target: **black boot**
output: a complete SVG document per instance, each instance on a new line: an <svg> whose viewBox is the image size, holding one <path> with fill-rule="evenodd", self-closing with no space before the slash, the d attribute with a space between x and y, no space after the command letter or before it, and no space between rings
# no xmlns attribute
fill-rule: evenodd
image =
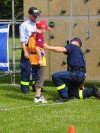
<svg viewBox="0 0 100 133"><path fill-rule="evenodd" d="M93 86L92 88L93 96L99 99L100 99L100 91L99 91L97 86Z"/></svg>

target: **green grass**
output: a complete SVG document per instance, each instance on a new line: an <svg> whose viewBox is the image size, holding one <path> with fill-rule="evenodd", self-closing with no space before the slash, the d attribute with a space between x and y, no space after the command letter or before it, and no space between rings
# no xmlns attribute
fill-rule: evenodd
<svg viewBox="0 0 100 133"><path fill-rule="evenodd" d="M30 93L27 95L23 95L20 91L20 86L18 85L20 82L20 74L16 74L16 85L11 85L11 76L7 75L2 78L0 78L0 133L68 133L68 130L69 126L74 125L76 130L76 133L99 133L100 131L100 101L92 97L89 99L80 100L80 99L71 100L65 103L61 104L56 104L52 101L55 100L58 96L58 94L55 88L52 84L51 82L45 82L44 87L47 91L47 92L43 94L48 100L48 104L34 104L33 99L35 94L31 90L31 85L30 88ZM12 42L11 37L9 41L10 51L10 59L12 59ZM20 50L16 50L16 59L20 59ZM20 39L16 38L16 45L20 46L19 40ZM86 86L89 87L93 85L94 83L87 83ZM100 83L96 83L99 86L100 88Z"/></svg>
<svg viewBox="0 0 100 133"><path fill-rule="evenodd" d="M9 37L9 58L12 59L12 39L13 38ZM21 50L20 49L16 49L15 51L16 59L19 59L20 58L20 54ZM17 47L21 47L20 41L18 37L16 37L15 40L15 46Z"/></svg>
<svg viewBox="0 0 100 133"><path fill-rule="evenodd" d="M99 133L100 131L100 101L96 99L93 97L89 99L79 100L80 99L71 100L65 103L61 104L56 104L52 101L58 97L57 90L56 92L55 87L52 86L50 82L49 83L45 82L44 87L47 91L47 92L43 94L48 100L48 104L34 104L33 100L35 93L32 92L30 86L30 93L27 95L20 93L20 89L19 85L3 84L3 82L0 86L0 133L67 133L68 131L69 126L74 125L76 130L76 133ZM87 86L89 86L93 84L94 83L88 83ZM99 82L98 85L100 85Z"/></svg>

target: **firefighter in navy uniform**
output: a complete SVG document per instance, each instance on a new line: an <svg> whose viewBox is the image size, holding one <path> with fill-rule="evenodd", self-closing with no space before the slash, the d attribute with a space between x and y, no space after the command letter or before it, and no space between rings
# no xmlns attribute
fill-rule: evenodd
<svg viewBox="0 0 100 133"><path fill-rule="evenodd" d="M67 55L67 60L68 70L54 73L52 76L52 78L54 85L55 85L58 92L60 96L60 99L56 101L61 102L63 102L69 99L78 98L82 99L83 98L87 98L93 96L100 99L100 93L97 87L95 86L92 87L84 90L79 90L80 86L84 83L86 74L86 66L85 57L81 49L82 43L82 41L78 38L74 38L71 40L71 44L67 44L65 47L57 46L49 46L46 44L44 44L44 48L48 50L50 50L56 52L63 53ZM68 86L68 89L65 87Z"/></svg>
<svg viewBox="0 0 100 133"><path fill-rule="evenodd" d="M29 60L29 55L26 49L26 46L28 42L29 37L33 34L32 33L36 31L36 22L35 22L37 18L40 14L39 15L39 10L35 7L31 7L30 9L29 7L28 15L28 19L20 25L19 29L20 37L20 41L22 45L21 62L20 60L21 74L21 89L22 93L26 94L29 93L29 83L31 71L31 66ZM32 74L33 76L34 79L34 75L33 74L35 73Z"/></svg>

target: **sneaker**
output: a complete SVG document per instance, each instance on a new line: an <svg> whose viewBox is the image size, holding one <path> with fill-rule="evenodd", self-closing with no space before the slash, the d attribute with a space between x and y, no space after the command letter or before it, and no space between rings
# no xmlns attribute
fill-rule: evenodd
<svg viewBox="0 0 100 133"><path fill-rule="evenodd" d="M93 96L99 99L100 99L100 91L99 91L97 86L93 86L92 88Z"/></svg>
<svg viewBox="0 0 100 133"><path fill-rule="evenodd" d="M38 97L36 97L34 98L34 102L37 103L42 102L43 103L47 103L47 100L42 96Z"/></svg>
<svg viewBox="0 0 100 133"><path fill-rule="evenodd" d="M36 92L35 86L33 84L32 87L32 92ZM41 92L46 92L46 90L45 90L42 88L41 87Z"/></svg>

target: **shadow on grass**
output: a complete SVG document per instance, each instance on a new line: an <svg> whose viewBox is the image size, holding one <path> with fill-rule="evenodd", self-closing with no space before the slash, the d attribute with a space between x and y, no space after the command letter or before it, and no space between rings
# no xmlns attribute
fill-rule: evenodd
<svg viewBox="0 0 100 133"><path fill-rule="evenodd" d="M11 84L12 82L12 78L11 74L7 74L3 73L0 75L0 83L2 84L6 83L4 84ZM18 73L16 74L15 75L15 81L18 85L20 82L20 74Z"/></svg>
<svg viewBox="0 0 100 133"><path fill-rule="evenodd" d="M5 92L20 92L20 86L18 85L8 84L4 84L6 85L0 85L0 90L3 90Z"/></svg>
<svg viewBox="0 0 100 133"><path fill-rule="evenodd" d="M85 86L87 86L84 88L90 88L94 85L98 86L99 88L100 86L100 82L86 82Z"/></svg>
<svg viewBox="0 0 100 133"><path fill-rule="evenodd" d="M54 86L54 85L52 81L44 81L44 86Z"/></svg>
<svg viewBox="0 0 100 133"><path fill-rule="evenodd" d="M0 88L0 95L1 95L3 96L11 99L22 100L32 101L35 94L35 92L32 92L30 88L30 93L28 94L22 94L20 90L20 85L5 84L2 85L1 83ZM59 98L59 95L55 87L52 82L53 81L45 81L44 84L44 89L46 89L46 92L41 94L43 94L43 97L44 95L47 99L48 100L54 100ZM92 82L93 83L86 83L86 88L90 88L91 86L95 84L100 87L100 83L96 83Z"/></svg>
<svg viewBox="0 0 100 133"><path fill-rule="evenodd" d="M51 91L49 92L51 93L47 92L48 96L48 100L53 100L58 99L58 95L59 96L57 92Z"/></svg>
<svg viewBox="0 0 100 133"><path fill-rule="evenodd" d="M6 97L11 99L24 100L28 100L32 101L32 98L31 97L35 94L29 93L30 94L25 94L21 93L20 88L19 86L14 86L16 85L12 86L14 85L8 85L10 86L7 85L3 86L5 85L1 85L0 88L0 95L3 95L1 96Z"/></svg>
<svg viewBox="0 0 100 133"><path fill-rule="evenodd" d="M11 99L26 100L32 101L36 93L34 92L32 92L31 87L30 85L30 87L29 94L25 94L21 93L20 86L19 85L5 84L7 85L2 84L4 85L0 85L0 92L3 97L6 97ZM57 96L58 98L58 92L57 92L55 87L53 86L43 86L46 91L47 92L43 92L42 95L48 99L46 100L55 100L56 98ZM47 85L46 83L45 85Z"/></svg>

